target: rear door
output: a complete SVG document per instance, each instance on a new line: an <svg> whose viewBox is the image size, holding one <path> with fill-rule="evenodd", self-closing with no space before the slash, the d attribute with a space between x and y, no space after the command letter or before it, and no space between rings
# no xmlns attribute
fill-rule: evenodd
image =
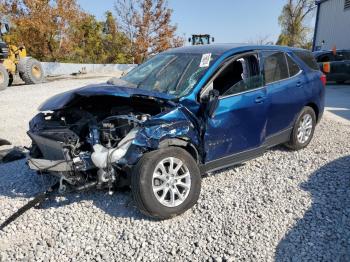
<svg viewBox="0 0 350 262"><path fill-rule="evenodd" d="M278 51L263 51L263 60L264 76L268 99L269 101L269 107L267 113L266 137L267 139L291 128L294 122L296 116L300 111L303 105L305 99L304 90L304 85L306 81L306 77L297 63L286 53Z"/></svg>

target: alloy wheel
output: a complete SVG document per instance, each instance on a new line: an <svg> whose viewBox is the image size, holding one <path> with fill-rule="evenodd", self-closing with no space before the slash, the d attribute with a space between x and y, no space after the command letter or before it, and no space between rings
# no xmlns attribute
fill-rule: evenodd
<svg viewBox="0 0 350 262"><path fill-rule="evenodd" d="M299 124L297 136L298 142L302 144L306 143L309 139L311 135L313 127L313 120L311 115L309 114L305 114L302 118Z"/></svg>
<svg viewBox="0 0 350 262"><path fill-rule="evenodd" d="M163 205L167 207L175 207L181 205L185 201L189 194L191 187L191 176L188 167L180 159L173 157L169 157L160 161L157 165L153 173L152 182L152 188L155 196L159 202Z"/></svg>

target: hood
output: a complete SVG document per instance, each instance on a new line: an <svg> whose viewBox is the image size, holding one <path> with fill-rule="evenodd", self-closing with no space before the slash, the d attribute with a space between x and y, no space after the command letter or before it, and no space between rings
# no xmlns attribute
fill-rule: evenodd
<svg viewBox="0 0 350 262"><path fill-rule="evenodd" d="M65 92L54 96L47 100L39 107L39 111L53 111L62 109L68 106L73 101L82 97L105 96L112 96L128 98L137 97L143 97L151 99L170 100L175 98L175 96L169 94L146 90L137 88L122 86L118 86L104 83L106 84L99 84L91 85L77 89Z"/></svg>

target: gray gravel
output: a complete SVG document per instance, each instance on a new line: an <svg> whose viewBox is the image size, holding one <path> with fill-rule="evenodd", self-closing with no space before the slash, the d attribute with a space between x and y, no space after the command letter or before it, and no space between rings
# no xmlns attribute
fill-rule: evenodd
<svg viewBox="0 0 350 262"><path fill-rule="evenodd" d="M350 261L350 125L333 121L327 114L316 131L314 140L307 149L297 152L292 152L280 147L270 150L263 156L232 169L207 175L203 180L201 197L197 205L183 215L170 220L160 222L149 219L141 214L135 206L129 191L115 193L112 197L105 192L92 192L67 195L45 203L42 209L32 209L0 233L0 261L101 261L105 260L170 261L188 260L227 261L245 260L250 261ZM36 105L49 93L56 93L84 83L85 80L49 83L38 87L18 87L18 92L5 91L5 96L0 92L0 137L15 141L19 144L29 142L25 135L27 121L34 114ZM24 161L18 161L0 166L0 223L46 186L49 181L32 173L25 165ZM19 96L23 97L23 103L19 103L17 109L12 108L14 101L22 100ZM32 94L31 90L35 92L35 96L28 99ZM16 119L24 114L23 120Z"/></svg>

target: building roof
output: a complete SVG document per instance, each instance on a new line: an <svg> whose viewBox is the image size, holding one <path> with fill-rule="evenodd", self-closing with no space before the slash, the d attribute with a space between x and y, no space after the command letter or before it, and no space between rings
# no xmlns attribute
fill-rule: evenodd
<svg viewBox="0 0 350 262"><path fill-rule="evenodd" d="M316 0L315 3L317 5L321 4L327 1L330 1L328 0Z"/></svg>

